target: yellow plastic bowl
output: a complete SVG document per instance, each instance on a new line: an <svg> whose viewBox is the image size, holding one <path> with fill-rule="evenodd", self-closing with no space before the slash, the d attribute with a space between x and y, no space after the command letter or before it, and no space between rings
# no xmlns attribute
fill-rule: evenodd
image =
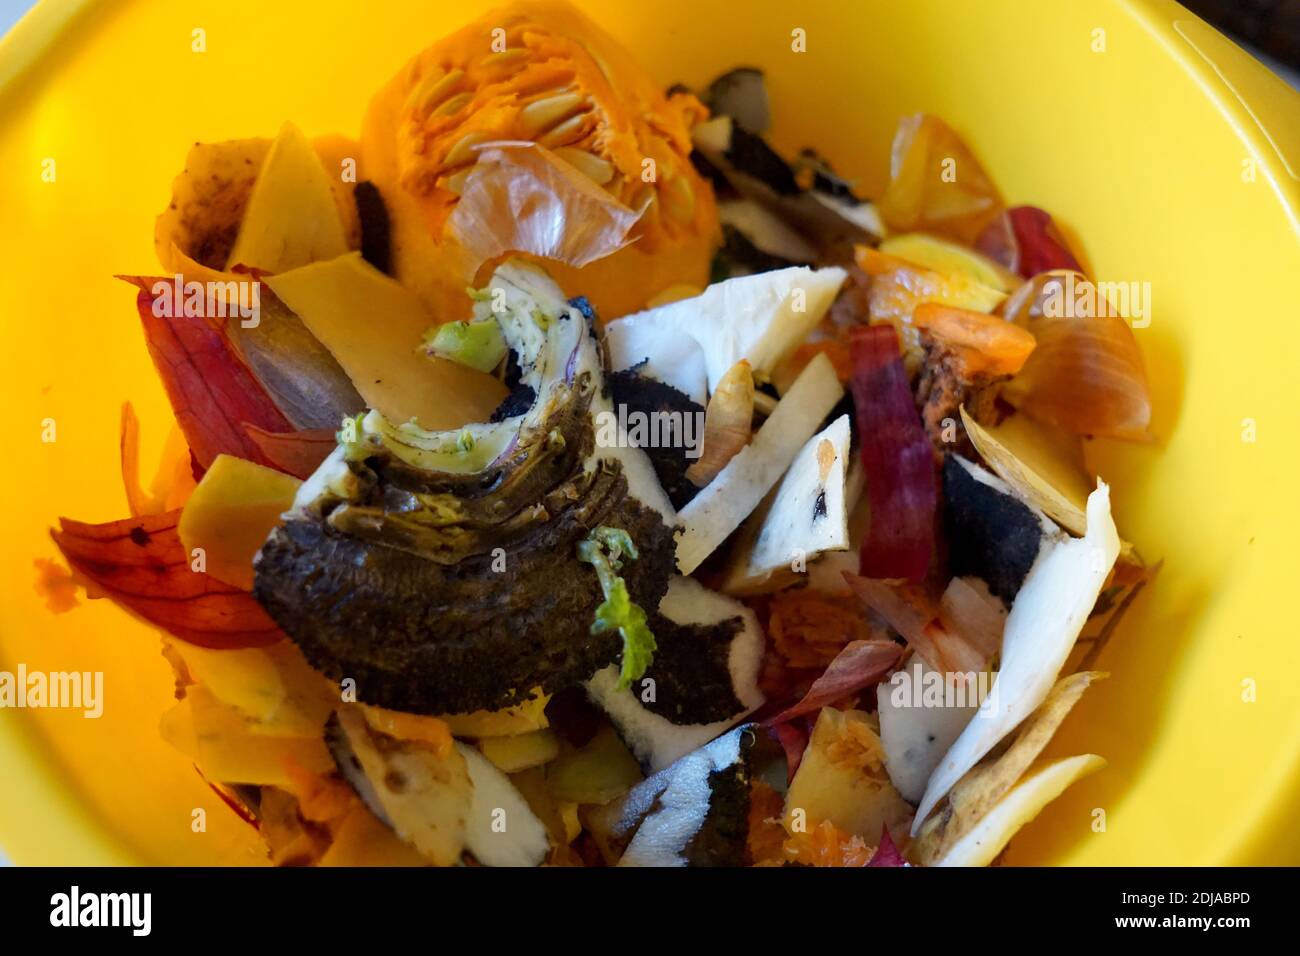
<svg viewBox="0 0 1300 956"><path fill-rule="evenodd" d="M663 81L702 82L731 65L755 64L768 72L780 147L814 145L872 193L886 182L890 136L900 115L922 110L942 115L967 138L1010 202L1041 204L1079 236L1100 278L1151 283L1154 318L1139 334L1154 387L1156 447L1092 447L1092 461L1112 484L1121 530L1166 567L1113 640L1101 664L1115 675L1087 696L1052 747L1057 754L1099 752L1111 766L1077 785L1019 834L1009 859L1014 863L1201 864L1300 862L1300 694L1300 648L1288 603L1296 594L1296 371L1300 366L1295 285L1300 272L1300 99L1216 32L1168 0L1116 0L1050 5L1035 0L749 3L599 0L583 4ZM370 93L413 52L481 12L477 3L223 0L220 4L46 0L0 44L0 328L5 441L0 670L103 671L106 707L97 721L66 710L0 710L0 846L20 864L255 862L255 837L157 735L173 686L155 634L102 600L54 617L35 590L35 559L55 556L45 530L60 514L100 522L127 514L117 468L118 405L129 397L143 419L147 464L169 426L169 410L142 341L131 292L112 273L155 271L151 224L192 141L273 134L287 117L310 133L356 132ZM207 832L192 831L193 809L207 809ZM42 442L43 420L55 420L57 441ZM792 51L793 30L805 30L806 52ZM193 30L205 30L206 52L193 51Z"/></svg>

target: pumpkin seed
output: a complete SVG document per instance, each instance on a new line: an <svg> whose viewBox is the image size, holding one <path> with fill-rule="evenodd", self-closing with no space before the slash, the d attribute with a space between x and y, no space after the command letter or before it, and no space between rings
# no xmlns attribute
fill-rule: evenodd
<svg viewBox="0 0 1300 956"><path fill-rule="evenodd" d="M477 131L466 134L449 149L443 160L443 167L448 168L457 166L473 161L476 157L474 147L490 138L491 134L487 131Z"/></svg>
<svg viewBox="0 0 1300 956"><path fill-rule="evenodd" d="M686 224L693 221L695 210L695 197L693 188L688 178L684 175L676 175L664 184L663 197L664 208L669 216L679 223Z"/></svg>
<svg viewBox="0 0 1300 956"><path fill-rule="evenodd" d="M555 150L555 155L562 160L575 168L598 185L603 186L612 180L615 171L612 164L590 152L572 147L561 147Z"/></svg>
<svg viewBox="0 0 1300 956"><path fill-rule="evenodd" d="M453 115L458 112L471 102L474 97L473 93L468 91L456 95L446 100L435 110L431 113L429 117L445 117Z"/></svg>
<svg viewBox="0 0 1300 956"><path fill-rule="evenodd" d="M474 167L469 167L458 172L448 177L442 186L449 191L459 196L463 193L464 187L467 179Z"/></svg>
<svg viewBox="0 0 1300 956"><path fill-rule="evenodd" d="M569 117L584 104L585 98L582 94L575 92L562 93L529 103L521 109L518 119L518 128L521 136L526 139L534 140Z"/></svg>
<svg viewBox="0 0 1300 956"><path fill-rule="evenodd" d="M536 140L538 144L548 148L554 148L570 144L581 137L585 124L587 115L585 112L574 116L554 127Z"/></svg>
<svg viewBox="0 0 1300 956"><path fill-rule="evenodd" d="M654 228L658 224L659 216L659 202L654 185L647 185L638 190L629 206L632 210L641 213L637 223L644 229Z"/></svg>
<svg viewBox="0 0 1300 956"><path fill-rule="evenodd" d="M452 70L434 82L419 96L416 108L416 112L422 116L427 116L450 96L458 87L465 77L464 70ZM421 88L426 87L427 80L421 83Z"/></svg>
<svg viewBox="0 0 1300 956"><path fill-rule="evenodd" d="M411 81L412 85L404 103L404 110L415 110L422 100L441 79L446 72L438 68L420 78L418 74L418 62L413 65Z"/></svg>
<svg viewBox="0 0 1300 956"><path fill-rule="evenodd" d="M479 66L484 69L490 69L513 64L529 56L529 50L523 47L517 47L490 54L479 61Z"/></svg>
<svg viewBox="0 0 1300 956"><path fill-rule="evenodd" d="M588 54L596 65L605 79L613 86L614 82L611 71L603 58L599 56L591 50L587 50Z"/></svg>

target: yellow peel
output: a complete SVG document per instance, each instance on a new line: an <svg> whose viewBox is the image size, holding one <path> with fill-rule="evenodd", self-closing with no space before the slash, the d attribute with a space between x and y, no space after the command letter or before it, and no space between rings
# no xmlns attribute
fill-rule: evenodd
<svg viewBox="0 0 1300 956"><path fill-rule="evenodd" d="M493 377L442 358L427 358L415 350L433 319L413 293L362 260L356 252L314 263L263 280L339 362L368 406L379 410L390 422L401 423L414 418L423 429L436 430L457 428L469 422L485 421L506 394L504 386Z"/></svg>
<svg viewBox="0 0 1300 956"><path fill-rule="evenodd" d="M880 251L946 275L960 275L1000 293L1008 293L1020 284L1020 279L992 260L964 246L922 233L908 233L889 237L879 244Z"/></svg>
<svg viewBox="0 0 1300 956"><path fill-rule="evenodd" d="M926 866L943 857L974 828L1005 797L1039 757L1061 724L1089 686L1108 675L1101 672L1078 672L1058 681L1042 705L1020 725L1013 740L1005 749L986 758L951 789L945 810L927 822L920 836L913 844L912 856L918 862Z"/></svg>
<svg viewBox="0 0 1300 956"><path fill-rule="evenodd" d="M1086 501L1091 490L1089 481L1079 462L1072 460L1050 444L1037 425L1022 416L1012 416L997 426L986 427L975 421L962 406L960 411L963 425L975 448L996 474L1031 503L1074 534L1081 535L1086 531Z"/></svg>
<svg viewBox="0 0 1300 956"><path fill-rule="evenodd" d="M1018 830L1036 817L1041 810L1074 782L1104 767L1107 761L1096 755L1087 754L1063 759L1046 765L1033 772L1014 788L933 866L985 866L992 862Z"/></svg>
<svg viewBox="0 0 1300 956"><path fill-rule="evenodd" d="M338 256L348 251L347 238L330 179L310 142L296 126L286 122L272 144L259 172L244 210L237 237L224 267L243 265L271 272L280 272Z"/></svg>
<svg viewBox="0 0 1300 956"><path fill-rule="evenodd" d="M1081 451L1072 436L1050 433L1032 419L1020 414L1012 415L996 426L983 426L969 415L964 406L960 410L964 428L979 455L1019 496L1075 535L1084 535L1087 526L1086 507L1091 488L1091 481L1084 470ZM1120 558L1128 563L1141 564L1133 545L1121 540Z"/></svg>

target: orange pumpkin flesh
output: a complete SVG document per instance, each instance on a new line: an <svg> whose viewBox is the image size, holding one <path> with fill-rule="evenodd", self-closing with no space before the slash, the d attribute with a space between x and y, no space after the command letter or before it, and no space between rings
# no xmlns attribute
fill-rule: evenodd
<svg viewBox="0 0 1300 956"><path fill-rule="evenodd" d="M543 263L569 295L587 295L605 320L639 309L660 290L677 284L705 285L719 230L712 189L690 164L690 125L707 112L691 94L666 95L618 44L575 10L561 3L520 3L492 12L418 54L375 96L366 115L361 138L364 166L387 203L393 224L394 269L399 280L416 290L442 322L466 316L469 307L464 292L467 281L445 228L481 144L496 141L538 142L597 183L617 202L644 213L629 235L632 244L581 269L550 261Z"/></svg>

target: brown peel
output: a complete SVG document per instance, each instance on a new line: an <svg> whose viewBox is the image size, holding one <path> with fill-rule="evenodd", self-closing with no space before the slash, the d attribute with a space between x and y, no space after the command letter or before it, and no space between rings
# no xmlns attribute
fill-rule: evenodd
<svg viewBox="0 0 1300 956"><path fill-rule="evenodd" d="M755 392L752 370L748 361L743 359L738 362L722 377L707 406L702 450L699 458L686 471L686 478L699 487L705 487L750 440L754 410Z"/></svg>

